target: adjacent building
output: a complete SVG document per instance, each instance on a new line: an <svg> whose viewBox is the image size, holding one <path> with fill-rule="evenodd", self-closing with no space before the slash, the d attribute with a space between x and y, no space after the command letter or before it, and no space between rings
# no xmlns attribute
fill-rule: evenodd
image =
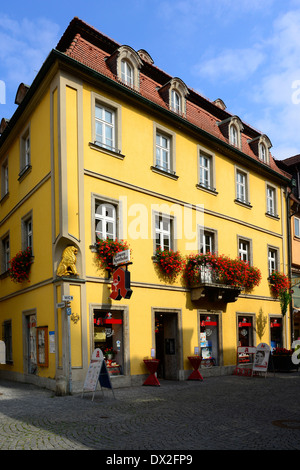
<svg viewBox="0 0 300 470"><path fill-rule="evenodd" d="M26 380L54 389L64 387L67 392L81 389L95 348L115 350L113 361L107 361L114 387L143 383L147 374L144 359L154 355L161 361L157 376L172 380L186 380L192 370L188 358L201 348L203 358L213 358L204 374L230 374L237 361L237 348L241 345L254 346L261 342L290 347L291 337L290 310L282 317L280 302L272 296L268 277L275 269L288 274L287 199L291 176L277 166L272 156L270 139L228 111L221 98L211 102L187 86L180 78L171 76L159 69L147 51L119 44L77 18L73 18L57 46L50 53L31 85L21 84L16 95L17 109L10 120L2 119L0 142L1 196L0 205L1 278L0 283L0 320L6 348L6 365L0 365L1 376L16 380ZM190 286L180 272L174 279L159 270L157 249L186 256L214 253L226 259L241 259L260 271L261 281L250 289L221 281L210 264L198 267L198 284ZM97 240L125 240L130 250L130 263L126 267L126 281L118 295L111 295L120 282L100 264ZM11 261L21 251L23 257L30 248L29 279L11 278Z"/></svg>

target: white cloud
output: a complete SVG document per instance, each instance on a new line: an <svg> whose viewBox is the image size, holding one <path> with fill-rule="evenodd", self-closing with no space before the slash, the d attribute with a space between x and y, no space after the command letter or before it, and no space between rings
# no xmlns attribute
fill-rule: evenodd
<svg viewBox="0 0 300 470"><path fill-rule="evenodd" d="M247 48L243 49L234 49L222 51L219 55L198 64L193 68L195 73L210 79L221 79L224 81L240 81L247 77L251 74L255 73L258 68L263 62L265 57L263 52L260 51L259 48Z"/></svg>
<svg viewBox="0 0 300 470"><path fill-rule="evenodd" d="M59 26L51 21L43 18L39 18L31 20L25 18L19 21L13 20L8 15L0 14L0 42L1 46L0 51L0 78L4 79L8 84L12 81L19 82L23 81L30 84L48 54L58 41Z"/></svg>

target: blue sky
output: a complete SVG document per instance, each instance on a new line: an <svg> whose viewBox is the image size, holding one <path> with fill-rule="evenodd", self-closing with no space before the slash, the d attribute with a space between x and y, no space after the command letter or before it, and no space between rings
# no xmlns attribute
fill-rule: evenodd
<svg viewBox="0 0 300 470"><path fill-rule="evenodd" d="M136 50L146 49L157 66L173 76L181 78L187 85L211 100L221 98L225 103L229 112L236 115L269 137L273 145L272 152L275 158L283 159L300 153L300 0L126 0L89 0L68 2L63 0L50 2L14 0L0 3L0 117L10 118L17 107L14 102L18 85L22 82L30 85L46 57L55 46L72 18L76 16L121 44L128 44Z"/></svg>

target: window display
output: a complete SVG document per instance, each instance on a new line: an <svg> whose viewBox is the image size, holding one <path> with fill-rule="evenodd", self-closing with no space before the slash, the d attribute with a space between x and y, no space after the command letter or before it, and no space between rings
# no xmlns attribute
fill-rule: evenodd
<svg viewBox="0 0 300 470"><path fill-rule="evenodd" d="M104 310L94 310L94 349L99 348L102 350L106 363L107 368L110 375L123 375L123 316L122 312L116 311L112 313Z"/></svg>
<svg viewBox="0 0 300 470"><path fill-rule="evenodd" d="M218 322L218 315L200 315L200 342L202 361L202 366L218 365L219 357Z"/></svg>

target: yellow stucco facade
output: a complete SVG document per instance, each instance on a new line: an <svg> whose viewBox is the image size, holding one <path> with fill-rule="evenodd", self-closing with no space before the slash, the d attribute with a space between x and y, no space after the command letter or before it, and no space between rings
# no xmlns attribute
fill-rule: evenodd
<svg viewBox="0 0 300 470"><path fill-rule="evenodd" d="M10 356L6 364L0 366L0 375L17 380L31 380L55 389L59 380L64 380L69 391L81 389L95 345L95 314L109 312L121 321L112 326L112 344L121 365L120 373L112 378L114 387L142 382L148 373L142 360L158 348L156 324L161 314L164 319L165 336L173 331L175 342L174 360L170 367L164 351L165 369L161 374L166 378L185 381L191 369L188 358L200 344L201 322L205 316L213 316L216 324L215 339L216 365L203 374L231 373L236 363L241 318L247 317L251 324L249 331L251 346L262 342L271 343L271 316L282 323L282 345L290 347L290 311L282 318L280 304L271 296L268 278L268 247L275 248L279 270L287 274L286 192L287 178L249 159L189 126L170 112L161 112L145 101L138 102L134 93L123 92L121 86L101 81L101 76L89 76L88 70L76 70L76 65L61 64L59 58L55 58L36 86L34 92L15 120L14 125L0 147L1 164L8 160L8 194L2 197L0 211L0 237L2 241L2 259L4 255L4 241L9 237L10 259L24 246L23 221L32 220L32 262L29 282L13 283L3 265L0 286L0 320L2 327L8 325L7 335L11 335ZM184 283L180 274L172 284L161 279L154 259L155 239L155 217L157 213L169 214L172 224L174 248L186 255L199 249L201 226L214 234L214 247L218 253L234 258L239 255L239 240L245 240L251 250L251 264L261 270L261 283L249 293L242 292L234 302L210 301L204 298L192 301L190 290ZM116 237L128 241L131 251L131 299L111 300L111 281L95 258L95 205L97 201L109 203L117 209ZM95 103L104 104L115 111L119 153L95 145ZM172 137L173 173L169 175L155 169L155 131L158 127ZM63 251L69 245L78 249L76 264L78 276L58 277L56 272ZM213 162L214 191L199 187L199 151L208 154ZM30 133L30 165L20 177L20 145L27 128ZM239 168L246 177L249 205L238 203L236 195L236 175ZM30 328L35 336L38 329L46 328L47 342L34 346L44 362L32 357ZM267 185L275 189L277 217L267 216ZM58 306L64 295L72 295L71 309L73 316L67 316L66 309ZM257 321L261 314L267 321L260 337ZM172 374L168 375L167 367L172 368Z"/></svg>

